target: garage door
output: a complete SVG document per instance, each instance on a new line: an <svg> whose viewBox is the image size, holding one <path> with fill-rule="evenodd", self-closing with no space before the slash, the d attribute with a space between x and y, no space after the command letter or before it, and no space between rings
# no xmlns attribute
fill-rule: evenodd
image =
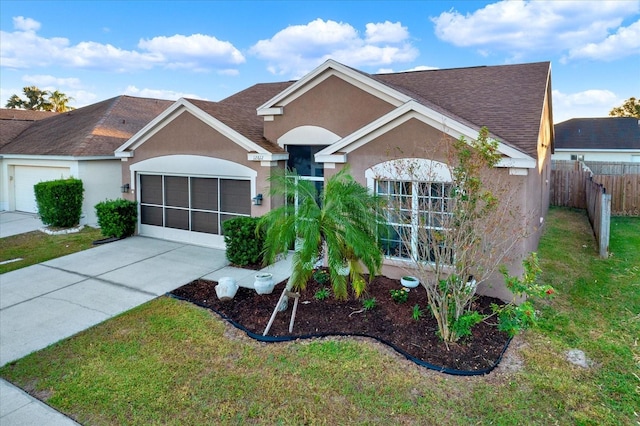
<svg viewBox="0 0 640 426"><path fill-rule="evenodd" d="M204 244L224 248L221 223L228 219L240 216L251 216L251 189L250 180L230 179L215 177L197 177L142 174L139 176L140 234L145 235L193 243Z"/></svg>
<svg viewBox="0 0 640 426"><path fill-rule="evenodd" d="M61 179L70 177L70 169L61 167L47 167L25 166L15 166L14 171L15 210L24 212L37 213L37 206L33 189L34 185L40 182Z"/></svg>

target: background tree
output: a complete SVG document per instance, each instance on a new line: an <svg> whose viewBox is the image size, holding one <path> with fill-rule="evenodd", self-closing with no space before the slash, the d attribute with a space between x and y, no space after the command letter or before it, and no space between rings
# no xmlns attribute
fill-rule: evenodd
<svg viewBox="0 0 640 426"><path fill-rule="evenodd" d="M24 100L21 99L18 95L14 94L9 98L7 103L6 104L6 108L13 109L21 109L23 108Z"/></svg>
<svg viewBox="0 0 640 426"><path fill-rule="evenodd" d="M74 99L57 90L56 91L51 92L48 98L48 101L51 105L53 111L58 112L64 112L75 109L67 104Z"/></svg>
<svg viewBox="0 0 640 426"><path fill-rule="evenodd" d="M42 90L35 86L28 86L23 88L23 92L26 99L21 98L16 94L12 95L5 106L11 109L17 109L36 110L47 111L64 112L75 108L69 106L68 103L73 99L65 94L57 90L53 92Z"/></svg>
<svg viewBox="0 0 640 426"><path fill-rule="evenodd" d="M640 118L640 100L636 99L635 97L631 97L624 102L621 106L613 108L609 113L609 116L622 117L631 117Z"/></svg>

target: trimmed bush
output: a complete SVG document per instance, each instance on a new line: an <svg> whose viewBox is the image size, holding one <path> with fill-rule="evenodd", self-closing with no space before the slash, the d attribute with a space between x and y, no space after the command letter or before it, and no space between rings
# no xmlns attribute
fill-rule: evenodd
<svg viewBox="0 0 640 426"><path fill-rule="evenodd" d="M121 238L130 236L134 234L137 221L137 203L133 201L129 201L124 199L117 199L115 200L105 200L95 205L98 221L102 234L107 237L112 237Z"/></svg>
<svg viewBox="0 0 640 426"><path fill-rule="evenodd" d="M41 182L33 186L38 209L38 213L43 223L54 227L67 228L79 225L83 200L83 185L81 180L72 178Z"/></svg>
<svg viewBox="0 0 640 426"><path fill-rule="evenodd" d="M263 233L256 234L256 229L259 218L247 217L238 217L224 221L222 225L226 247L226 255L228 260L233 264L239 266L244 266L252 264L258 264L262 262L262 253L264 238Z"/></svg>

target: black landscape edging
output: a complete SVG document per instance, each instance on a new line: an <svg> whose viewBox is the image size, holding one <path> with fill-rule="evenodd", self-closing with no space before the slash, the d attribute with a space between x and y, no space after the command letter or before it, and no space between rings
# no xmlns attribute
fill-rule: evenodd
<svg viewBox="0 0 640 426"><path fill-rule="evenodd" d="M109 237L107 238L101 239L93 241L92 244L93 245L99 245L117 241L123 239L127 237Z"/></svg>
<svg viewBox="0 0 640 426"><path fill-rule="evenodd" d="M254 333L232 319L212 308L168 292L168 296L179 300L186 301L200 307L213 311L223 319L245 333L250 337L261 342L272 343L294 341L294 340L326 337L335 336L350 336L365 337L373 339L390 347L411 361L419 365L429 369L447 374L461 376L471 376L486 375L495 369L501 361L512 339L510 336L496 361L492 365L485 369L472 371L466 370L461 370L438 366L421 360L411 355L394 345L384 340L377 337L364 334L348 333L321 333L304 335L288 336L265 336Z"/></svg>

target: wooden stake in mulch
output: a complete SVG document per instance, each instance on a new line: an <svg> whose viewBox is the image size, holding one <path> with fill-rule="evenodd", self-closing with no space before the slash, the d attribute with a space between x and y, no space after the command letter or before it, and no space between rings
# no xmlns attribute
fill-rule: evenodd
<svg viewBox="0 0 640 426"><path fill-rule="evenodd" d="M292 333L298 303L300 295L300 293L290 291L286 286L282 293L266 327L263 333L263 336L266 336L270 329L277 313L281 305L284 301L285 297L294 298L294 303L289 328L289 333Z"/></svg>

